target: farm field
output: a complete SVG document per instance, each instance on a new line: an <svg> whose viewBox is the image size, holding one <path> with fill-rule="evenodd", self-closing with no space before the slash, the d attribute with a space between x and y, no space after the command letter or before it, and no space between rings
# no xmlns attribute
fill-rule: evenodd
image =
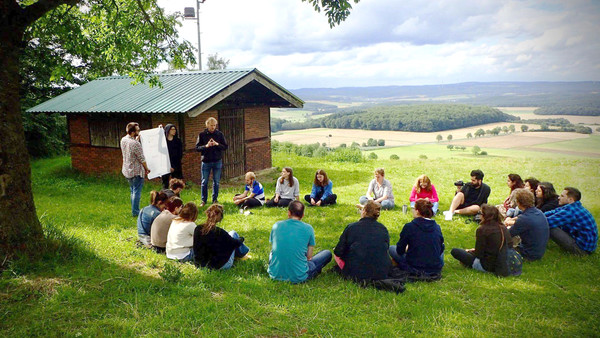
<svg viewBox="0 0 600 338"><path fill-rule="evenodd" d="M443 278L440 282L407 284L405 292L399 295L358 286L330 272L331 262L317 279L300 285L271 281L266 271L269 254L269 232L273 223L286 217L283 209L258 209L248 216L240 215L230 199L243 188L225 183L220 196L227 212L221 226L228 230L234 229L244 236L252 251L250 260L238 261L229 271L210 271L168 261L166 257L135 246L136 220L129 215L127 182L120 176L92 178L71 171L68 157L33 161L32 166L36 208L53 246L42 262L16 261L0 276L0 334L4 337L49 335L56 336L165 336L395 336L496 336L500 327L505 336L595 336L600 328L597 318L600 313L600 256L574 257L564 253L552 242L542 261L525 262L523 276L504 278L465 269L447 253L454 247L473 248L476 225L463 216L449 222L437 217L445 238L446 250ZM339 204L331 207L307 209L305 221L314 226L318 250L333 249L346 224L359 219L354 204L364 192L376 167L386 167L386 177L393 182L397 208L383 212L379 220L388 228L392 243L397 242L402 225L412 219L398 207L407 201L414 179L424 171L430 176L440 195L440 210L447 209L452 196L454 180L467 178L471 168L481 168L486 174L484 181L492 187L491 204L501 203L508 193L505 176L511 172L553 182L557 187L572 185L582 189L582 203L600 220L600 159L570 157L538 158L526 161L507 152L505 156L446 158L423 160L402 157L400 161L378 160L361 163L321 162L317 159L281 153L274 153L273 163L275 167L291 166L300 182L301 194L308 193L316 167L325 169L333 181ZM277 171L260 177L268 196L272 194ZM199 201L199 188L193 185L181 193L184 201ZM159 185L149 183L144 186L144 196Z"/></svg>

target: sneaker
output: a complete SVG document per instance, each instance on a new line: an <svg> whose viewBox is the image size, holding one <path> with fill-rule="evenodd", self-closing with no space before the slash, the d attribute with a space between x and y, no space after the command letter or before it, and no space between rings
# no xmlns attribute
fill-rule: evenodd
<svg viewBox="0 0 600 338"><path fill-rule="evenodd" d="M204 207L206 203L207 202L202 201L198 206L200 208Z"/></svg>
<svg viewBox="0 0 600 338"><path fill-rule="evenodd" d="M235 260L240 261L248 260L253 258L251 254L249 253L248 253L242 257L235 257Z"/></svg>
<svg viewBox="0 0 600 338"><path fill-rule="evenodd" d="M444 211L443 214L445 218L446 221L451 221L453 216L453 212L452 214L448 209L448 211Z"/></svg>

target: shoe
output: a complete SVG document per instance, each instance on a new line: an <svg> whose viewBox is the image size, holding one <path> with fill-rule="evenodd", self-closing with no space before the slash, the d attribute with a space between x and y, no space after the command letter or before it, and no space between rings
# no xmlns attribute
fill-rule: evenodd
<svg viewBox="0 0 600 338"><path fill-rule="evenodd" d="M219 204L218 200L214 200L213 199L212 204Z"/></svg>
<svg viewBox="0 0 600 338"><path fill-rule="evenodd" d="M252 255L249 253L248 253L242 257L235 257L235 260L240 261L242 261L252 259Z"/></svg>
<svg viewBox="0 0 600 338"><path fill-rule="evenodd" d="M199 205L199 208L201 208L205 206L206 202L202 201Z"/></svg>
<svg viewBox="0 0 600 338"><path fill-rule="evenodd" d="M451 221L453 216L453 212L452 214L448 209L448 211L444 211L443 214L445 218L446 221Z"/></svg>

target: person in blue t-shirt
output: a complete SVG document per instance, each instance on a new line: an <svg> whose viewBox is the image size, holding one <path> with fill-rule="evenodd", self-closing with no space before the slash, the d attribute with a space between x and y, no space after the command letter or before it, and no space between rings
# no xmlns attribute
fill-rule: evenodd
<svg viewBox="0 0 600 338"><path fill-rule="evenodd" d="M245 209L249 208L258 207L262 206L265 202L265 198L263 186L256 180L256 175L252 172L248 172L245 176L245 189L244 193L240 194L236 194L233 199L234 203L240 207Z"/></svg>
<svg viewBox="0 0 600 338"><path fill-rule="evenodd" d="M321 169L316 171L311 193L310 195L305 195L304 200L311 206L324 206L334 204L336 203L337 195L332 193L332 189L333 183L328 177L325 171Z"/></svg>
<svg viewBox="0 0 600 338"><path fill-rule="evenodd" d="M294 283L300 283L315 277L321 272L322 268L330 262L332 258L332 253L328 250L324 250L313 256L315 241L314 229L308 224L301 221L304 215L304 205L298 201L292 201L288 207L288 219L283 221L276 222L273 226L270 235L270 242L272 247L269 260L268 272L271 278L276 280L287 281Z"/></svg>

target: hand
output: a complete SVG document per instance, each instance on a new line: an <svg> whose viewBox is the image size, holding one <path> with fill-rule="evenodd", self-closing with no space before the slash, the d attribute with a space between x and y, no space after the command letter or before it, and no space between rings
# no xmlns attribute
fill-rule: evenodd
<svg viewBox="0 0 600 338"><path fill-rule="evenodd" d="M474 247L473 249L467 249L466 251L469 253L474 253L475 251Z"/></svg>
<svg viewBox="0 0 600 338"><path fill-rule="evenodd" d="M317 206L321 206L322 200L320 200L316 203L314 204Z"/></svg>
<svg viewBox="0 0 600 338"><path fill-rule="evenodd" d="M163 126L164 125L160 124L159 123L158 128L163 128Z"/></svg>
<svg viewBox="0 0 600 338"><path fill-rule="evenodd" d="M238 205L242 203L242 200L240 199L235 199L234 197L234 202L237 206Z"/></svg>
<svg viewBox="0 0 600 338"><path fill-rule="evenodd" d="M276 203L280 202L279 201L279 197L275 196L277 197L274 197L273 201Z"/></svg>
<svg viewBox="0 0 600 338"><path fill-rule="evenodd" d="M314 199L312 197L311 199L311 205L315 205L316 204Z"/></svg>
<svg viewBox="0 0 600 338"><path fill-rule="evenodd" d="M170 168L170 172L172 173L176 170L174 168Z"/></svg>
<svg viewBox="0 0 600 338"><path fill-rule="evenodd" d="M149 168L145 168L146 175L148 175L151 171Z"/></svg>

